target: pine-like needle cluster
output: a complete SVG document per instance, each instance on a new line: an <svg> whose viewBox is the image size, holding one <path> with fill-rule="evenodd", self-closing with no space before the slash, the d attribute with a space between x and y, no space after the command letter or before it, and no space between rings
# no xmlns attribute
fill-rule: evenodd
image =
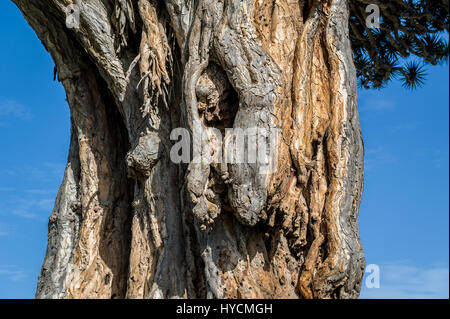
<svg viewBox="0 0 450 319"><path fill-rule="evenodd" d="M434 65L448 62L449 52L448 36L449 26L449 0L350 0L350 35L356 68L360 86L366 88L381 88L391 80L396 78L400 79L405 87L414 88L423 84L426 74L423 65L430 64ZM380 8L380 28L367 26L366 21L368 14L365 8L372 3Z"/></svg>

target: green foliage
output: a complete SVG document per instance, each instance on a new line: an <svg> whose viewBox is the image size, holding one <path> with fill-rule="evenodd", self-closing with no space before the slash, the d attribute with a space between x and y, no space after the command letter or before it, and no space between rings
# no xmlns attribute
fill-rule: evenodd
<svg viewBox="0 0 450 319"><path fill-rule="evenodd" d="M449 0L350 0L350 37L354 55L354 59L360 86L366 88L381 88L393 79L398 78L402 81L404 87L413 89L423 84L425 76L424 65L429 64L435 65L448 62L449 52L449 44L443 37L448 37L449 27ZM380 9L380 28L371 28L366 25L366 7L371 4L376 4Z"/></svg>

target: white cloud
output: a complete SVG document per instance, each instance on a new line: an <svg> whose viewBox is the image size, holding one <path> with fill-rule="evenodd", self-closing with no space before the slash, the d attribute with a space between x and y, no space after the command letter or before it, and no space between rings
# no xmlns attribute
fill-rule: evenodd
<svg viewBox="0 0 450 319"><path fill-rule="evenodd" d="M448 157L449 157L448 153L448 149L446 150L435 150L433 153L432 161L434 165L435 168L440 169L443 167L447 166L448 168Z"/></svg>
<svg viewBox="0 0 450 319"><path fill-rule="evenodd" d="M17 189L9 187L1 187L0 188L0 215L14 215L25 218L32 219L46 219L53 209L58 187L52 189L48 187L40 188ZM45 162L34 166L30 165L23 165L16 167L9 168L8 170L0 170L0 181L3 174L6 175L14 176L17 181L23 180L27 181L32 181L39 184L46 184L53 183L58 177L61 181L64 173L65 165L58 163Z"/></svg>
<svg viewBox="0 0 450 319"><path fill-rule="evenodd" d="M53 189L28 189L23 192L25 192L30 194L41 195L55 195L56 193L57 192Z"/></svg>
<svg viewBox="0 0 450 319"><path fill-rule="evenodd" d="M6 224L2 223L0 223L0 236L7 236L9 233L8 226Z"/></svg>
<svg viewBox="0 0 450 319"><path fill-rule="evenodd" d="M17 193L14 197L7 198L0 203L0 215L7 215L11 216L11 214L20 217L31 219L45 220L52 211L54 205L55 199L53 196L49 197L34 197L34 193L32 197L27 196L19 197ZM0 226L0 232L3 232L1 228Z"/></svg>
<svg viewBox="0 0 450 319"><path fill-rule="evenodd" d="M55 200L54 198L50 198L48 199L44 199L38 200L36 204L41 210L50 211L54 208L53 207Z"/></svg>
<svg viewBox="0 0 450 319"><path fill-rule="evenodd" d="M26 218L31 219L36 218L39 216L33 212L32 211L22 207L20 207L15 209L14 209L10 212L13 212L11 213L17 216Z"/></svg>
<svg viewBox="0 0 450 319"><path fill-rule="evenodd" d="M17 199L9 201L10 212L15 215L26 218L40 218L44 217L38 212L43 212L49 213L53 210L54 198L45 198L43 199Z"/></svg>
<svg viewBox="0 0 450 319"><path fill-rule="evenodd" d="M393 101L380 99L372 99L363 104L363 106L367 109L381 111L387 110L395 108L396 104Z"/></svg>
<svg viewBox="0 0 450 319"><path fill-rule="evenodd" d="M422 123L415 121L416 122L402 123L398 124L390 128L389 130L391 133L395 133L410 132L416 130L421 126L422 126Z"/></svg>
<svg viewBox="0 0 450 319"><path fill-rule="evenodd" d="M359 94L359 110L362 111L368 110L373 111L382 111L394 109L397 105L394 101L389 99L383 98L383 96L380 92L374 91L364 91Z"/></svg>
<svg viewBox="0 0 450 319"><path fill-rule="evenodd" d="M18 166L6 168L0 170L0 175L13 176L17 176L17 178L23 178L35 180L42 182L46 182L53 181L57 178L62 179L66 165L65 163L56 163L46 162L44 163L36 164L34 165L26 164Z"/></svg>
<svg viewBox="0 0 450 319"><path fill-rule="evenodd" d="M365 150L365 156L364 160L365 172L369 172L386 165L392 165L397 163L397 158L380 146L375 148L369 148Z"/></svg>
<svg viewBox="0 0 450 319"><path fill-rule="evenodd" d="M31 118L31 114L25 106L13 100L6 100L8 101L0 102L0 117L13 117L19 119L25 120L29 120Z"/></svg>
<svg viewBox="0 0 450 319"><path fill-rule="evenodd" d="M0 276L5 277L10 280L16 282L20 282L24 280L27 276L25 271L24 270L12 265L0 265Z"/></svg>
<svg viewBox="0 0 450 319"><path fill-rule="evenodd" d="M360 298L381 299L432 299L449 298L449 268L442 266L435 266L421 267L403 263L393 263L389 264L379 265L380 269L380 288L367 288L365 284L366 277L363 281L363 286Z"/></svg>

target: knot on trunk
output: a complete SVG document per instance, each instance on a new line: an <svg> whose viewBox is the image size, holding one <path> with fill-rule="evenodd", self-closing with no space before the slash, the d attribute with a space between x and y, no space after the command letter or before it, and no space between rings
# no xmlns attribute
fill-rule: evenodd
<svg viewBox="0 0 450 319"><path fill-rule="evenodd" d="M146 135L140 137L135 145L128 153L126 157L126 162L129 170L127 174L131 177L136 177L140 175L147 177L149 176L152 169L156 164L160 156L161 148L161 141L156 132L151 132Z"/></svg>

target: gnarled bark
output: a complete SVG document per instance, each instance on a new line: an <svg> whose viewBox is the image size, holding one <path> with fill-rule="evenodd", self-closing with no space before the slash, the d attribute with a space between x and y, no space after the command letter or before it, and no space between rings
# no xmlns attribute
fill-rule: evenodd
<svg viewBox="0 0 450 319"><path fill-rule="evenodd" d="M356 77L348 35L348 9L346 0L241 0L164 0L94 0L74 1L80 8L80 28L68 29L65 25L65 9L71 0L14 0L54 59L59 79L65 87L72 117L72 136L67 168L49 224L49 242L36 293L37 298L352 298L358 297L364 268L364 257L359 238L357 217L363 184L363 148L357 110ZM277 169L260 175L260 162L218 165L210 161L180 165L170 160L170 132L178 126L210 137L192 142L217 149L217 140L208 133L214 127L229 139L226 128L258 128L270 133L280 130L281 136L271 145Z"/></svg>

